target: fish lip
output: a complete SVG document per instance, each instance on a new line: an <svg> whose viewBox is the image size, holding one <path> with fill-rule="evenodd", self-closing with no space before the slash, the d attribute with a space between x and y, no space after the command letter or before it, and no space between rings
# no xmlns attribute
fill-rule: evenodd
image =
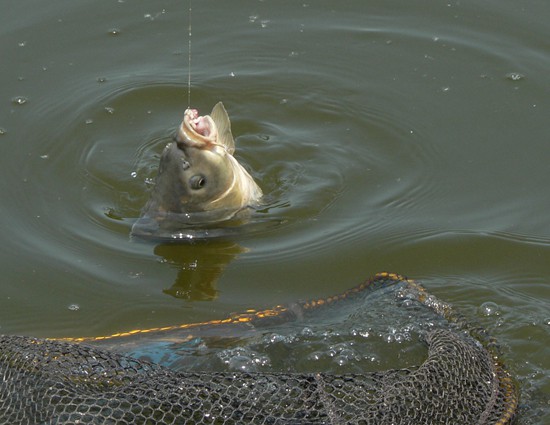
<svg viewBox="0 0 550 425"><path fill-rule="evenodd" d="M201 116L199 115L197 110L188 108L184 113L184 117L178 129L176 137L177 142L187 146L199 148L208 148L211 146L216 145L217 137L217 127L214 121L209 115Z"/></svg>

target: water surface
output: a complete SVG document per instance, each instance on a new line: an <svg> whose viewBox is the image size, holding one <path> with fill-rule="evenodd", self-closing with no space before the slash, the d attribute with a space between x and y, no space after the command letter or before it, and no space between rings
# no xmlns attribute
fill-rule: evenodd
<svg viewBox="0 0 550 425"><path fill-rule="evenodd" d="M0 331L37 336L72 336L109 334L123 330L219 318L236 311L338 293L381 270L395 271L422 281L430 291L489 328L504 348L505 360L519 380L525 408L519 423L542 423L549 413L550 260L549 133L550 3L539 1L349 1L344 3L279 1L193 2L191 105L206 113L221 99L232 120L238 156L266 193L266 207L257 214L281 224L231 240L176 246L132 241L128 233L152 187L160 152L171 138L187 106L188 4L177 1L48 1L6 2L1 18L0 119L1 212L0 279Z"/></svg>

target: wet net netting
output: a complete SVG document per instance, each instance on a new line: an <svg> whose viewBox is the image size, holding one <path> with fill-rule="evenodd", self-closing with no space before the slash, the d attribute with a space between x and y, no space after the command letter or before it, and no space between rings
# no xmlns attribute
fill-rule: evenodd
<svg viewBox="0 0 550 425"><path fill-rule="evenodd" d="M0 423L191 424L507 424L512 420L517 406L517 392L512 380L500 361L494 341L482 330L470 325L446 304L429 294L415 282L396 275L383 273L340 295L257 312L248 312L215 323L177 326L100 338L90 338L81 342L53 340L16 336L0 337ZM306 339L311 346L316 327L337 330L331 334L340 341L348 335L365 334L373 330L364 323L372 312L368 306L380 305L382 292L389 300L390 315L375 313L385 321L395 316L411 334L416 333L428 349L422 362L399 369L348 372L272 371L249 372L240 370L203 371L177 370L137 358L137 349L154 341L154 347L161 341L194 340L201 332L223 327L223 335L244 325L248 332L239 342L258 353L267 335L271 341L275 332L286 323L300 324L293 328L309 329L285 339L285 350L301 350ZM134 357L105 348L123 345ZM324 331L321 340L331 337Z"/></svg>

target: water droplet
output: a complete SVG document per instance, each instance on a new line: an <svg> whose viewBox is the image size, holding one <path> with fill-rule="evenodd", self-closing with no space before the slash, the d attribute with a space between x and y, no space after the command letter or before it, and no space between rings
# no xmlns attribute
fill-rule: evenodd
<svg viewBox="0 0 550 425"><path fill-rule="evenodd" d="M98 77L97 80L97 82L102 83L107 81L107 78L105 77Z"/></svg>
<svg viewBox="0 0 550 425"><path fill-rule="evenodd" d="M484 302L479 308L479 313L484 316L496 316L500 315L500 308L496 303L492 302Z"/></svg>
<svg viewBox="0 0 550 425"><path fill-rule="evenodd" d="M13 98L12 99L12 103L16 105L23 105L27 103L28 102L28 98L23 96L17 96Z"/></svg>
<svg viewBox="0 0 550 425"><path fill-rule="evenodd" d="M72 311L76 311L80 310L80 306L77 304L71 304L67 307L68 309L68 310Z"/></svg>
<svg viewBox="0 0 550 425"><path fill-rule="evenodd" d="M517 72L511 72L507 74L506 75L506 79L513 81L519 81L524 79L525 77L526 76L522 74Z"/></svg>
<svg viewBox="0 0 550 425"><path fill-rule="evenodd" d="M110 29L108 33L112 36L116 36L120 35L120 30L116 28L111 28L113 29Z"/></svg>
<svg viewBox="0 0 550 425"><path fill-rule="evenodd" d="M104 110L109 114L114 114L115 110L114 108L110 107L105 107Z"/></svg>

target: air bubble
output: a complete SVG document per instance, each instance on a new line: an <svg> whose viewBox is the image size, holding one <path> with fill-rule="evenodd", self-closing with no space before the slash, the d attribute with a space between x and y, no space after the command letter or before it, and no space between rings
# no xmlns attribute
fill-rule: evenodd
<svg viewBox="0 0 550 425"><path fill-rule="evenodd" d="M321 359L323 354L317 351L311 353L307 356L307 360L316 361L322 360Z"/></svg>
<svg viewBox="0 0 550 425"><path fill-rule="evenodd" d="M105 77L97 77L97 79L96 79L98 83L103 83L107 81L107 78Z"/></svg>
<svg viewBox="0 0 550 425"><path fill-rule="evenodd" d="M130 172L132 173L130 174L132 178L136 178L137 177L137 173L136 171L132 171L134 172Z"/></svg>
<svg viewBox="0 0 550 425"><path fill-rule="evenodd" d="M337 356L333 361L340 366L344 366L348 364L349 362L349 360L344 356Z"/></svg>
<svg viewBox="0 0 550 425"><path fill-rule="evenodd" d="M91 119L86 119L85 122L86 125L92 124L93 122L93 120Z"/></svg>
<svg viewBox="0 0 550 425"><path fill-rule="evenodd" d="M254 372L258 370L258 366L265 366L270 364L270 359L266 356L262 356L248 350L240 348L226 350L218 354L218 356L222 362L228 366L229 370L235 371Z"/></svg>
<svg viewBox="0 0 550 425"><path fill-rule="evenodd" d="M28 98L23 96L17 96L13 98L12 99L12 103L16 105L23 105L27 103L28 102Z"/></svg>
<svg viewBox="0 0 550 425"><path fill-rule="evenodd" d="M369 338L371 335L371 331L369 330L356 329L352 329L351 331L351 335L355 336L359 336L365 338Z"/></svg>
<svg viewBox="0 0 550 425"><path fill-rule="evenodd" d="M284 336L279 334L272 334L270 335L269 335L265 338L267 343L270 344L280 343L285 342L285 340L288 338Z"/></svg>
<svg viewBox="0 0 550 425"><path fill-rule="evenodd" d="M300 334L304 336L313 336L314 334L313 330L309 327L305 327L301 330Z"/></svg>
<svg viewBox="0 0 550 425"><path fill-rule="evenodd" d="M479 308L479 313L484 316L496 316L500 315L500 308L496 303L492 302L484 302Z"/></svg>
<svg viewBox="0 0 550 425"><path fill-rule="evenodd" d="M526 76L522 74L517 72L511 72L507 74L506 75L506 79L513 81L519 81L524 79L525 77Z"/></svg>
<svg viewBox="0 0 550 425"><path fill-rule="evenodd" d="M105 107L104 110L109 114L114 114L115 110L113 107Z"/></svg>
<svg viewBox="0 0 550 425"><path fill-rule="evenodd" d="M8 132L7 131L5 128L0 127L0 136L4 135Z"/></svg>
<svg viewBox="0 0 550 425"><path fill-rule="evenodd" d="M234 371L238 371L249 372L250 370L251 359L245 356L235 356L230 359L228 365L230 370Z"/></svg>
<svg viewBox="0 0 550 425"><path fill-rule="evenodd" d="M80 310L80 306L77 304L71 304L67 307L68 309L68 310L72 311L76 311Z"/></svg>
<svg viewBox="0 0 550 425"><path fill-rule="evenodd" d="M108 34L112 36L116 36L120 35L120 30L117 28L113 28L108 31Z"/></svg>

